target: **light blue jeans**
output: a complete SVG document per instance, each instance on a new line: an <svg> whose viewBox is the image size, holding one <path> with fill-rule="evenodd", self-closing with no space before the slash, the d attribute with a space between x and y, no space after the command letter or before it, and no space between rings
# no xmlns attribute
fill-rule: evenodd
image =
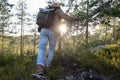
<svg viewBox="0 0 120 80"><path fill-rule="evenodd" d="M49 67L50 66L54 56L54 52L56 43L56 36L54 32L48 29L44 28L43 27L40 33L40 41L38 54L37 59L36 63L37 61L37 65L40 65L44 67L46 66ZM48 41L49 43L49 51L48 56L47 58L45 54L46 52L46 48Z"/></svg>

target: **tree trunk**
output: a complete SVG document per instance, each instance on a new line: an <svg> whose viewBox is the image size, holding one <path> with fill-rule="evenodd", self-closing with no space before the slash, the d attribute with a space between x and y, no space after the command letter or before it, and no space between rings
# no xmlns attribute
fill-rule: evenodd
<svg viewBox="0 0 120 80"><path fill-rule="evenodd" d="M34 53L35 55L36 47L36 27L35 25L35 29L34 38Z"/></svg>
<svg viewBox="0 0 120 80"><path fill-rule="evenodd" d="M58 43L58 49L61 53L62 50L61 45L61 38L59 38Z"/></svg>
<svg viewBox="0 0 120 80"><path fill-rule="evenodd" d="M107 40L107 24L106 27L105 36L105 40Z"/></svg>
<svg viewBox="0 0 120 80"><path fill-rule="evenodd" d="M1 35L2 41L1 45L2 47L2 53L1 51L2 55L4 51L3 47L3 43L4 31L2 27L2 37Z"/></svg>
<svg viewBox="0 0 120 80"><path fill-rule="evenodd" d="M20 45L20 55L24 54L23 53L23 19L21 19L21 32Z"/></svg>
<svg viewBox="0 0 120 80"><path fill-rule="evenodd" d="M86 45L88 45L88 29L89 17L88 13L89 11L89 6L88 8L89 4L89 0L87 0L87 13L86 26Z"/></svg>

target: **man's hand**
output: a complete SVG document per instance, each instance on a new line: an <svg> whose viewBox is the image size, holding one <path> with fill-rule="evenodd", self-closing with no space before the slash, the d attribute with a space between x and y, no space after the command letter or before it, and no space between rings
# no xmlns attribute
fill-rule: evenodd
<svg viewBox="0 0 120 80"><path fill-rule="evenodd" d="M39 25L38 26L38 32L41 32L42 27Z"/></svg>

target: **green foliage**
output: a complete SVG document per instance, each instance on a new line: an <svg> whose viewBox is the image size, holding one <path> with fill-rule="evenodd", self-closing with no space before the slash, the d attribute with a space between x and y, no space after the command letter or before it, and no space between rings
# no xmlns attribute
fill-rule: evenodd
<svg viewBox="0 0 120 80"><path fill-rule="evenodd" d="M50 80L57 80L60 76L62 72L62 67L56 67L58 68L54 68L48 69L47 77L48 76Z"/></svg>
<svg viewBox="0 0 120 80"><path fill-rule="evenodd" d="M101 49L95 52L88 51L87 49L82 50L82 48L80 52L78 51L80 50L76 50L72 52L70 51L66 51L62 52L58 51L55 51L55 54L53 62L52 67L48 68L47 70L47 74L46 74L50 79L51 80L56 80L60 77L64 77L70 72L74 76L80 71L76 71L81 67L86 69L87 70L91 69L98 72L103 75L110 76L112 75L114 79L112 80L119 80L120 78L118 74L120 73L120 51L118 50L116 45L115 44L111 45L113 44L109 45L108 46L108 47L104 49ZM35 66L36 59L36 55L33 56L28 54L20 56L21 55L13 55L8 54L10 55L0 55L0 71L1 79L4 80L29 80L27 79L31 80L30 75L30 74L35 73L36 69L36 64ZM79 49L81 48L76 48Z"/></svg>
<svg viewBox="0 0 120 80"><path fill-rule="evenodd" d="M20 39L19 41L20 37L18 36L19 37L9 36L5 36L4 38L3 45L3 51L2 48L0 45L0 52L4 51L3 52L5 53L3 54L19 54L20 48ZM32 53L33 55L34 47L33 45L35 45L36 49L37 52L38 50L38 48L37 48L39 44L37 43L39 43L37 39L36 42L36 44L34 44L34 41L33 36L27 35L28 36L23 36L24 38L24 53L27 54L31 54ZM38 37L37 35L36 38ZM1 39L0 41L1 43Z"/></svg>
<svg viewBox="0 0 120 80"><path fill-rule="evenodd" d="M0 66L3 67L9 65L13 65L14 64L13 61L14 63L14 59L12 55L8 55L4 56L5 55L0 55Z"/></svg>
<svg viewBox="0 0 120 80"><path fill-rule="evenodd" d="M85 12L83 12L79 11L76 15L76 17L79 17L81 21L84 21L86 18L87 17Z"/></svg>
<svg viewBox="0 0 120 80"><path fill-rule="evenodd" d="M120 40L118 40L117 43L118 46L120 46Z"/></svg>
<svg viewBox="0 0 120 80"><path fill-rule="evenodd" d="M108 45L107 47L110 51L111 53L114 52L118 52L119 48L116 44L110 44L112 45Z"/></svg>
<svg viewBox="0 0 120 80"><path fill-rule="evenodd" d="M82 67L85 67L87 69L91 69L96 71L102 74L108 76L112 76L110 75L114 76L114 79L112 80L116 80L120 79L120 77L117 78L119 79L115 79L115 77L119 75L116 75L120 73L120 67L117 66L119 66L119 62L120 58L114 61L113 55L112 57L111 55L107 53L105 49L102 49L97 52L91 53L90 51L86 51L82 53L79 59ZM116 54L118 54L117 52Z"/></svg>
<svg viewBox="0 0 120 80"><path fill-rule="evenodd" d="M113 8L111 8L105 11L106 14L110 16L116 17L120 17L120 12L119 8L115 7Z"/></svg>
<svg viewBox="0 0 120 80"><path fill-rule="evenodd" d="M115 44L110 44L112 45L108 45L107 48L103 49L101 49L98 51L94 53L98 55L97 56L103 60L103 61L107 63L107 66L106 64L107 69L106 70L108 69L107 73L108 72L107 74L109 75L113 75L113 79L114 78L113 80L116 80L120 79L120 77L116 78L120 72L120 54L119 47ZM105 71L104 73L106 73ZM104 67L104 64L103 65Z"/></svg>
<svg viewBox="0 0 120 80"><path fill-rule="evenodd" d="M33 73L35 69L35 60L34 62L35 57L31 56L26 56L12 55L1 55L0 58L0 63L1 61L0 66L0 71L1 79L4 80L24 80L22 79L27 80L29 79L30 80L30 73Z"/></svg>
<svg viewBox="0 0 120 80"><path fill-rule="evenodd" d="M94 40L92 39L89 43L90 48L91 47L94 47L99 45L103 45L107 43L109 43L109 41L105 40Z"/></svg>

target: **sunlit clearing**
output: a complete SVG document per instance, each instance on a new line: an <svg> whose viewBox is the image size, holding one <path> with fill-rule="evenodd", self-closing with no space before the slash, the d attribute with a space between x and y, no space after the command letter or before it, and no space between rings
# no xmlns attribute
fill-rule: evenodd
<svg viewBox="0 0 120 80"><path fill-rule="evenodd" d="M67 26L65 24L61 24L60 27L61 34L62 33L66 33L67 31Z"/></svg>

